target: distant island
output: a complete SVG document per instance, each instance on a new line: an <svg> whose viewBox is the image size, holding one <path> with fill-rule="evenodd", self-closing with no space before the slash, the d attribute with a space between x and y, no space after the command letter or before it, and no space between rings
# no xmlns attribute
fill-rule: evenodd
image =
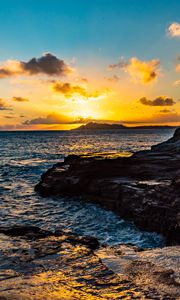
<svg viewBox="0 0 180 300"><path fill-rule="evenodd" d="M75 131L88 131L105 130L114 130L131 129L161 129L175 128L175 126L161 125L143 126L138 126L128 127L124 125L120 124L114 124L102 123L90 122L84 125L82 125L79 127L72 130Z"/></svg>

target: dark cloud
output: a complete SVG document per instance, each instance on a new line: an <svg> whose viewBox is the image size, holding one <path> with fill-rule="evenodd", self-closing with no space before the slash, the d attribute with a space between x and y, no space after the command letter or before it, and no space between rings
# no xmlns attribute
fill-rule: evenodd
<svg viewBox="0 0 180 300"><path fill-rule="evenodd" d="M21 62L23 70L29 72L27 73L34 74L43 73L49 75L65 75L71 71L71 70L67 64L62 60L58 58L50 53L47 53L42 56L43 57L37 58L32 58L30 61L26 62Z"/></svg>
<svg viewBox="0 0 180 300"><path fill-rule="evenodd" d="M156 98L152 100L150 100L145 97L142 98L138 101L142 104L148 106L172 106L177 103L171 98L166 98L159 96L161 97Z"/></svg>
<svg viewBox="0 0 180 300"><path fill-rule="evenodd" d="M29 99L22 97L13 97L12 100L18 102L28 102L29 100Z"/></svg>
<svg viewBox="0 0 180 300"><path fill-rule="evenodd" d="M64 62L64 60L60 59L54 55L50 53L46 53L39 58L33 58L26 62L23 61L9 60L4 66L0 67L0 78L6 78L11 76L22 75L30 75L45 74L51 76L63 76L68 74L72 72L72 70L69 66L69 65Z"/></svg>
<svg viewBox="0 0 180 300"><path fill-rule="evenodd" d="M23 124L25 125L29 125L46 124L79 124L84 123L90 120L91 119L86 118L86 119L81 117L77 118L74 118L59 114L55 113L53 113L43 117L41 117L30 120L25 121Z"/></svg>

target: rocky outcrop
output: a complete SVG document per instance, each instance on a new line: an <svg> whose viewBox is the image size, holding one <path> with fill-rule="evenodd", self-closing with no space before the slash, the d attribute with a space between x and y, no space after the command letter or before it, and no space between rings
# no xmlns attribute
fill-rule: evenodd
<svg viewBox="0 0 180 300"><path fill-rule="evenodd" d="M86 300L135 299L161 299L172 300L179 299L180 295L180 275L178 267L179 263L179 246L167 247L162 249L146 250L131 246L125 245L113 247L100 246L96 239L88 237L82 237L59 230L52 232L31 226L16 227L9 228L0 228L0 300L7 300L77 300L82 299Z"/></svg>
<svg viewBox="0 0 180 300"><path fill-rule="evenodd" d="M91 201L102 205L107 208L112 210L124 218L132 220L141 228L150 231L155 231L161 233L166 237L169 244L180 244L180 147L180 129L177 129L173 137L168 141L157 146L153 146L151 150L138 152L131 156L127 157L123 157L116 155L80 155L82 156L71 155L66 158L63 163L56 164L43 175L41 181L35 188L42 196L57 195L76 196L80 196L87 201Z"/></svg>
<svg viewBox="0 0 180 300"><path fill-rule="evenodd" d="M160 144L156 145L152 147L152 150L157 151L163 152L161 151L167 152L171 152L172 154L175 153L180 153L180 128L177 128L175 132L174 136L167 141Z"/></svg>

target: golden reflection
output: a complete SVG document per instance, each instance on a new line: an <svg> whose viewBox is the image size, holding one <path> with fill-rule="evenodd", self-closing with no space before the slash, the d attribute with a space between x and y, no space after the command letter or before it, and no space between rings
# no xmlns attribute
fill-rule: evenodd
<svg viewBox="0 0 180 300"><path fill-rule="evenodd" d="M0 288L0 294L3 300L94 300L98 300L134 299L138 299L141 293L133 286L126 281L124 276L118 276L108 269L92 251L89 247L78 242L71 236L65 234L60 237L50 237L32 241L19 238L13 239L9 237L1 236L0 249L3 254L3 261L7 267L0 273ZM3 246L7 239L9 247L8 250ZM11 262L12 256L16 263Z"/></svg>

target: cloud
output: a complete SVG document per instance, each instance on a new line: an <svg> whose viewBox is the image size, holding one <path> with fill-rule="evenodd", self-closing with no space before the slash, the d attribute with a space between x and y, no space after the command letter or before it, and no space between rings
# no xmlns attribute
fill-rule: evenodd
<svg viewBox="0 0 180 300"><path fill-rule="evenodd" d="M117 68L125 68L130 64L123 59L121 59L120 62L119 62L116 64L110 64L109 67L110 70Z"/></svg>
<svg viewBox="0 0 180 300"><path fill-rule="evenodd" d="M119 76L115 75L114 75L110 77L106 77L104 78L110 82L114 82L114 83L119 81Z"/></svg>
<svg viewBox="0 0 180 300"><path fill-rule="evenodd" d="M178 72L179 74L180 70L180 64L179 62L176 66L176 72ZM174 85L178 85L179 83L178 79L177 82L176 80Z"/></svg>
<svg viewBox="0 0 180 300"><path fill-rule="evenodd" d="M177 59L178 62L176 66L176 70L179 74L180 72L180 55ZM175 86L180 84L180 80L179 79L177 80L172 84Z"/></svg>
<svg viewBox="0 0 180 300"><path fill-rule="evenodd" d="M50 53L45 53L39 58L33 58L26 62L23 61L11 60L6 61L4 65L0 67L0 79L5 78L13 76L22 75L31 75L44 74L50 76L62 76L67 75L72 72L72 69L65 62L54 55Z"/></svg>
<svg viewBox="0 0 180 300"><path fill-rule="evenodd" d="M168 32L169 36L174 37L180 37L180 23L176 22L173 22L168 28Z"/></svg>
<svg viewBox="0 0 180 300"><path fill-rule="evenodd" d="M173 84L173 86L175 86L180 85L180 80L176 80Z"/></svg>
<svg viewBox="0 0 180 300"><path fill-rule="evenodd" d="M81 78L81 81L87 83L88 83L88 79L86 78Z"/></svg>
<svg viewBox="0 0 180 300"><path fill-rule="evenodd" d="M88 92L86 87L78 85L74 85L70 83L66 83L57 81L52 84L52 88L55 92L63 94L66 98L71 98L75 96L80 96L84 99L96 99L105 97L111 92L110 89L107 89L103 92L96 91L92 93Z"/></svg>
<svg viewBox="0 0 180 300"><path fill-rule="evenodd" d="M158 114L152 118L152 121L158 123L167 123L180 122L180 114L173 112L175 113L166 113L168 114L161 113L163 114Z"/></svg>
<svg viewBox="0 0 180 300"><path fill-rule="evenodd" d="M5 116L4 117L4 118L9 119L17 118L15 117L17 116L7 115Z"/></svg>
<svg viewBox="0 0 180 300"><path fill-rule="evenodd" d="M0 98L0 111L5 110L12 110L11 106L7 105L3 100L3 99Z"/></svg>
<svg viewBox="0 0 180 300"><path fill-rule="evenodd" d="M79 124L88 122L91 119L89 118L84 118L80 117L76 118L69 117L64 115L55 113L52 113L44 117L40 117L32 119L33 120L28 120L23 123L25 125L29 125L46 124Z"/></svg>
<svg viewBox="0 0 180 300"><path fill-rule="evenodd" d="M55 92L62 93L65 97L70 98L75 94L78 94L84 97L88 97L88 96L87 92L85 88L78 85L71 85L70 83L56 82L55 82L52 87Z"/></svg>
<svg viewBox="0 0 180 300"><path fill-rule="evenodd" d="M29 100L29 99L21 97L13 97L12 100L18 102L28 102Z"/></svg>
<svg viewBox="0 0 180 300"><path fill-rule="evenodd" d="M154 59L149 61L142 61L135 57L133 57L127 62L122 60L118 63L113 65L109 65L110 70L111 69L118 68L122 69L130 75L132 79L136 82L140 82L143 84L150 84L148 83L153 82L158 78L159 72L159 67L160 63L158 59Z"/></svg>
<svg viewBox="0 0 180 300"><path fill-rule="evenodd" d="M9 131L20 130L24 130L24 126L20 124L3 124L5 125L0 125L0 131Z"/></svg>
<svg viewBox="0 0 180 300"><path fill-rule="evenodd" d="M141 104L149 106L172 106L177 103L171 98L166 98L161 96L154 99L155 100L150 100L145 97L141 98L139 101Z"/></svg>
<svg viewBox="0 0 180 300"><path fill-rule="evenodd" d="M159 113L171 113L173 111L168 109L163 109L159 111L161 112Z"/></svg>

